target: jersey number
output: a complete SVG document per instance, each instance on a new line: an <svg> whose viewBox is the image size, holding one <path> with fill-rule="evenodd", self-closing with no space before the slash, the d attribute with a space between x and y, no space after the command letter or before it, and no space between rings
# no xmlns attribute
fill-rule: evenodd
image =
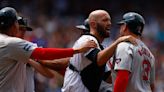
<svg viewBox="0 0 164 92"><path fill-rule="evenodd" d="M150 62L148 60L144 60L142 64L143 70L143 72L142 79L146 81L149 80L150 73L151 67Z"/></svg>

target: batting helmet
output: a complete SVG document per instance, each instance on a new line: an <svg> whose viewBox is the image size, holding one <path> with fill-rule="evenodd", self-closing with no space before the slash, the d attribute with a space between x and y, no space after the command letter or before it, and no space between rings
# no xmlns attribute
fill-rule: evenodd
<svg viewBox="0 0 164 92"><path fill-rule="evenodd" d="M139 14L134 12L130 12L128 13L127 13L123 15L123 19L119 22L117 23L120 24L126 24L131 32L132 32L137 35L140 35L141 37L142 33L145 23L144 18Z"/></svg>
<svg viewBox="0 0 164 92"><path fill-rule="evenodd" d="M17 13L15 9L10 7L4 7L6 8L2 8L0 11L0 29L3 29L1 30L9 28L12 24L14 24L15 21L17 21Z"/></svg>
<svg viewBox="0 0 164 92"><path fill-rule="evenodd" d="M84 31L89 32L89 19L86 19L83 24L84 25L78 25L75 27Z"/></svg>

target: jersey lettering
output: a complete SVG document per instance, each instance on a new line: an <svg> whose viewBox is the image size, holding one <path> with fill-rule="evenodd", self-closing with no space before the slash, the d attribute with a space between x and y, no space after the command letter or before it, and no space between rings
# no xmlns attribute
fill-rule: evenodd
<svg viewBox="0 0 164 92"><path fill-rule="evenodd" d="M146 48L142 47L142 48L138 50L138 52L140 56L145 55L152 59L152 58L149 52Z"/></svg>
<svg viewBox="0 0 164 92"><path fill-rule="evenodd" d="M143 70L143 72L142 79L146 81L149 80L150 73L151 67L150 62L148 60L144 60L142 64Z"/></svg>

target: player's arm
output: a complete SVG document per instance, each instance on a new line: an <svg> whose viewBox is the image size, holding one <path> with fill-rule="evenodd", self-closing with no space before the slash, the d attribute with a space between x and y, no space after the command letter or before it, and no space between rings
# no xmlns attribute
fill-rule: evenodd
<svg viewBox="0 0 164 92"><path fill-rule="evenodd" d="M118 70L117 72L117 76L115 82L114 83L114 87L113 92L126 92L126 89L128 84L130 72L126 70Z"/></svg>
<svg viewBox="0 0 164 92"><path fill-rule="evenodd" d="M69 59L71 58L62 58L62 59L48 60L43 60L39 61L40 63L46 67L51 69L57 71L65 70L69 63Z"/></svg>
<svg viewBox="0 0 164 92"><path fill-rule="evenodd" d="M88 41L81 46L82 47L76 48L61 49L57 48L35 48L32 53L30 57L31 58L41 60L50 60L62 58L71 57L74 55L72 54L82 53L80 52L85 52L90 49L93 48L97 47L96 46L95 42L90 40Z"/></svg>
<svg viewBox="0 0 164 92"><path fill-rule="evenodd" d="M35 68L35 70L44 76L49 78L53 78L54 77L54 73L50 70L42 65L38 62L35 61L31 59L30 58L28 63L34 68Z"/></svg>
<svg viewBox="0 0 164 92"><path fill-rule="evenodd" d="M117 40L108 47L105 49L99 52L97 56L97 64L100 66L104 65L113 55L118 44L123 41L129 41L134 44L136 44L135 39L134 37L130 36L124 36L117 39Z"/></svg>
<svg viewBox="0 0 164 92"><path fill-rule="evenodd" d="M115 56L114 61L115 59L114 65L114 69L117 73L116 78L114 82L114 92L125 92L128 84L130 74L132 70L130 69L132 69L133 53L132 49L131 48L130 50L131 46L129 43L123 42L121 43L117 46L117 49L115 53Z"/></svg>

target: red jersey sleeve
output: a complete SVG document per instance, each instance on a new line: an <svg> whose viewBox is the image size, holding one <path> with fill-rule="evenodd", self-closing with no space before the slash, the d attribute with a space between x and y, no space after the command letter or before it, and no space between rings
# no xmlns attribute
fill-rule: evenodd
<svg viewBox="0 0 164 92"><path fill-rule="evenodd" d="M126 70L119 70L117 71L117 75L114 85L114 91L112 92L126 92L127 85L129 80L129 76L130 72Z"/></svg>
<svg viewBox="0 0 164 92"><path fill-rule="evenodd" d="M61 58L72 57L74 53L74 50L71 48L64 49L58 48L38 48L34 49L34 50L31 55L31 58L41 60L50 60L57 59Z"/></svg>

